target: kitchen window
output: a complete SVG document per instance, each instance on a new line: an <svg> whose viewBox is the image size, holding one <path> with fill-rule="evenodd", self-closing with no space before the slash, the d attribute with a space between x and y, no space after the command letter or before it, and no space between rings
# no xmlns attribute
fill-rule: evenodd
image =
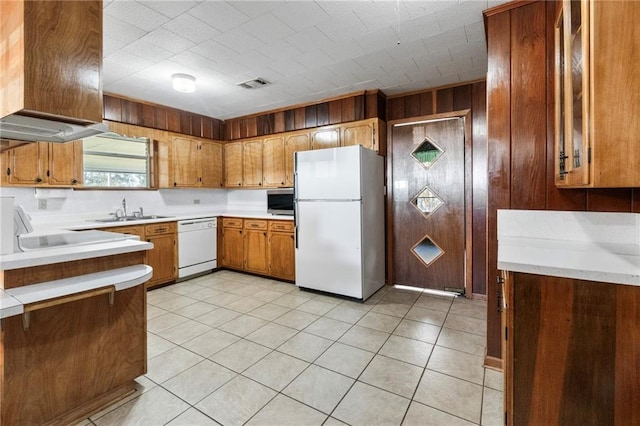
<svg viewBox="0 0 640 426"><path fill-rule="evenodd" d="M143 138L124 137L114 133L106 133L101 135L83 139L84 187L149 188L149 139Z"/></svg>

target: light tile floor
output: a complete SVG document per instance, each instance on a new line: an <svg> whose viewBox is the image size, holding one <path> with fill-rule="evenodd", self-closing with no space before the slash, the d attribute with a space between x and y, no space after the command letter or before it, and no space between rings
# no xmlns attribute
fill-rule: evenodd
<svg viewBox="0 0 640 426"><path fill-rule="evenodd" d="M137 391L129 397L95 414L80 424L87 425L274 425L502 425L502 374L482 367L486 329L486 304L481 301L431 295L427 293L385 287L364 303L298 290L295 285L228 271L222 271L148 292L148 374L137 379Z"/></svg>

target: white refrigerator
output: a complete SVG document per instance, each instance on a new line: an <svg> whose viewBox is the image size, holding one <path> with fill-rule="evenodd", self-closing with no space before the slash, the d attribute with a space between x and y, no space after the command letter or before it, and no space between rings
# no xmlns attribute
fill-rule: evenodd
<svg viewBox="0 0 640 426"><path fill-rule="evenodd" d="M385 281L384 175L383 158L370 149L355 146L296 152L295 157L295 212L296 248L295 253L296 285L303 288L321 291L365 300L383 286Z"/></svg>

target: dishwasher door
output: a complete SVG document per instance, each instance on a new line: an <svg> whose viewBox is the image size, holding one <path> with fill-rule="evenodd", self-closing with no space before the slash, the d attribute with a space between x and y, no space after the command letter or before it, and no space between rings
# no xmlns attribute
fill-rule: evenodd
<svg viewBox="0 0 640 426"><path fill-rule="evenodd" d="M178 221L178 278L182 278L215 269L217 266L216 260L217 256L217 222L215 218L200 219Z"/></svg>

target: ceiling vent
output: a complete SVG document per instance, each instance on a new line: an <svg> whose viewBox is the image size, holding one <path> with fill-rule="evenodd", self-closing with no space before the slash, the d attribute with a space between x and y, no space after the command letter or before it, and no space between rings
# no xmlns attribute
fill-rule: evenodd
<svg viewBox="0 0 640 426"><path fill-rule="evenodd" d="M262 78L257 78L255 79L254 79L239 83L236 85L247 89L254 89L262 87L267 85L270 84L268 81Z"/></svg>

